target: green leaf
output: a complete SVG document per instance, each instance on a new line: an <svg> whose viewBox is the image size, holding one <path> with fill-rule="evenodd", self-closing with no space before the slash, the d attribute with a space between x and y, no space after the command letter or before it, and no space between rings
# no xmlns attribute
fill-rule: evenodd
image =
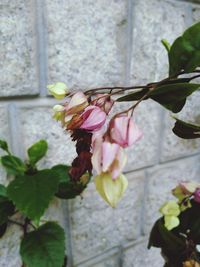
<svg viewBox="0 0 200 267"><path fill-rule="evenodd" d="M40 218L44 213L45 209L48 207L50 202L54 195L58 191L59 178L56 171L50 170L42 170L33 175L25 175L17 176L15 180L10 183L7 190L8 197L12 200L19 210L25 214L29 218L38 222Z"/></svg>
<svg viewBox="0 0 200 267"><path fill-rule="evenodd" d="M20 253L23 261L28 267L62 267L64 261L65 253L65 237L64 230L57 224L53 222L48 222L40 227L36 230L27 234L24 238L21 243L20 249Z"/></svg>
<svg viewBox="0 0 200 267"><path fill-rule="evenodd" d="M6 141L2 140L0 140L0 148L5 151L9 154L10 154L8 147L8 145Z"/></svg>
<svg viewBox="0 0 200 267"><path fill-rule="evenodd" d="M135 101L139 100L147 93L149 89L143 89L136 92L133 92L126 95L117 99L118 102L131 101ZM191 78L179 78L177 79L173 79L160 82L157 86L160 87L164 85L176 84L180 83L181 84L189 83L191 80ZM153 84L149 84L149 86L154 86L157 84L151 83ZM149 98L149 96L144 99L145 100Z"/></svg>
<svg viewBox="0 0 200 267"><path fill-rule="evenodd" d="M7 197L7 190L5 186L1 184L0 185L0 197Z"/></svg>
<svg viewBox="0 0 200 267"><path fill-rule="evenodd" d="M52 170L56 171L60 180L58 192L56 192L56 196L62 199L71 199L81 194L86 187L86 185L80 182L72 181L71 180L68 171L69 173L70 166L62 165L57 165L53 167Z"/></svg>
<svg viewBox="0 0 200 267"><path fill-rule="evenodd" d="M20 158L14 156L8 155L1 157L1 162L2 164L5 168L8 173L8 174L19 175L17 174L22 174L26 171L26 167L25 165Z"/></svg>
<svg viewBox="0 0 200 267"><path fill-rule="evenodd" d="M34 165L41 159L46 155L48 149L48 145L46 141L45 140L41 140L31 146L28 150L28 154L31 166L32 165Z"/></svg>
<svg viewBox="0 0 200 267"><path fill-rule="evenodd" d="M59 182L61 183L65 183L66 181L66 183L70 182L70 180L69 171L71 167L67 165L60 164L58 165L54 165L56 166L52 167L52 170L56 171L59 178Z"/></svg>
<svg viewBox="0 0 200 267"><path fill-rule="evenodd" d="M152 246L164 248L165 246L173 250L186 248L185 247L185 244L183 239L178 237L171 231L167 230L168 229L164 226L164 222L163 218L160 218L155 224L151 232L148 247L149 248Z"/></svg>
<svg viewBox="0 0 200 267"><path fill-rule="evenodd" d="M149 96L154 100L168 109L175 113L180 112L183 107L185 103L187 97L197 90L198 90L200 86L199 84L185 83L179 83L175 84L171 84L159 86L156 89L152 90Z"/></svg>
<svg viewBox="0 0 200 267"><path fill-rule="evenodd" d="M152 246L154 247L161 248L164 244L163 240L160 234L159 223L161 219L160 219L158 220L157 220L152 229L150 235L149 239L148 248L149 250Z"/></svg>
<svg viewBox="0 0 200 267"><path fill-rule="evenodd" d="M200 88L200 84L188 83L190 80L190 78L184 78L182 79L175 79L168 81L163 82L163 83L158 85L154 90L150 91L149 90L149 95L144 99L150 98L157 102L166 108L175 113L177 113L181 111L185 104L186 100L187 97ZM116 100L120 102L127 101L133 101L141 99L148 91L148 89L143 89L139 91L134 93L132 93L127 95L120 98Z"/></svg>
<svg viewBox="0 0 200 267"><path fill-rule="evenodd" d="M171 46L167 40L166 39L162 39L161 42L165 48L168 53L169 53Z"/></svg>
<svg viewBox="0 0 200 267"><path fill-rule="evenodd" d="M179 119L175 117L173 117L176 121L176 122L173 129L171 130L179 137L185 139L191 139L200 138L200 125L197 125L186 122Z"/></svg>
<svg viewBox="0 0 200 267"><path fill-rule="evenodd" d="M133 101L139 100L147 93L149 89L144 89L140 90L136 92L130 93L117 99L118 102ZM147 96L146 100L148 98Z"/></svg>
<svg viewBox="0 0 200 267"><path fill-rule="evenodd" d="M183 70L188 73L193 71L198 67L200 66L200 22L198 22L184 32L183 36L178 37L173 43L169 52L169 63L170 67L169 74L171 76L177 76L178 73L182 70Z"/></svg>

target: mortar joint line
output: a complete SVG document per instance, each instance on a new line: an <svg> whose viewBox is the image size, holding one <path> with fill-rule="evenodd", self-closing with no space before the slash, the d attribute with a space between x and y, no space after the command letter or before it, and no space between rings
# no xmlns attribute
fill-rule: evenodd
<svg viewBox="0 0 200 267"><path fill-rule="evenodd" d="M128 85L130 84L131 72L132 53L133 39L133 0L127 0L127 18L126 41L127 42L126 46L126 50L125 71L125 84Z"/></svg>
<svg viewBox="0 0 200 267"><path fill-rule="evenodd" d="M47 64L48 66L47 60L48 62L47 55L47 29L46 8L46 4L45 0L35 0L36 7L36 11L35 18L36 18L35 25L36 28L37 54L38 74L39 76L39 86L40 96L43 97L47 96L47 91L46 87L47 83L47 71L48 69Z"/></svg>
<svg viewBox="0 0 200 267"><path fill-rule="evenodd" d="M19 111L15 103L11 103L9 104L8 105L8 109L9 127L10 132L11 144L12 152L18 156L22 158L24 158L24 145L21 138L20 129L21 124L19 115Z"/></svg>

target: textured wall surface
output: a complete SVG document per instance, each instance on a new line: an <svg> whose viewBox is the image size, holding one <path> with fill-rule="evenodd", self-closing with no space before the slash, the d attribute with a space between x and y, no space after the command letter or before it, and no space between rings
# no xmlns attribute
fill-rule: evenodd
<svg viewBox="0 0 200 267"><path fill-rule="evenodd" d="M6 138L15 153L25 158L25 148L37 140L43 138L49 141L49 151L47 157L41 164L46 167L58 163L70 163L75 155L75 150L70 138L51 117L51 108L55 102L46 92L46 84L58 81L66 82L70 89L74 90L106 85L135 85L162 79L167 73L167 57L159 39L166 38L171 42L189 26L200 19L200 1L164 0L44 0L1 0L0 7L1 36L0 71L0 138ZM147 250L148 233L155 219L159 216L158 207L167 199L169 191L181 180L188 179L200 180L200 141L182 141L171 133L173 122L169 112L162 109L158 104L148 101L139 106L136 112L136 119L145 136L135 147L128 150L129 160L126 169L129 185L126 194L116 209L109 208L96 192L92 183L84 193L83 197L61 203L55 199L44 217L59 221L66 230L67 241L68 267L132 267L148 266L161 267L163 262L158 249ZM22 267L18 252L18 241L22 233L16 227L12 227L0 241L0 267ZM198 92L188 99L187 104L179 116L185 119L193 117L196 122L200 122L200 113L199 109L200 93ZM5 173L0 168L0 183L7 183ZM121 103L117 109L123 108Z"/></svg>

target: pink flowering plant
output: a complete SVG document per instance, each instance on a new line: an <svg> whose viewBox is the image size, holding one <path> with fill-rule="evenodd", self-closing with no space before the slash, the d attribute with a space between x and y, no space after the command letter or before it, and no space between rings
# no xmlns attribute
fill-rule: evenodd
<svg viewBox="0 0 200 267"><path fill-rule="evenodd" d="M65 256L65 234L61 226L56 222L49 221L45 222L41 219L53 198L70 199L80 195L86 189L89 182L94 181L97 191L107 204L114 208L123 196L128 185L128 181L123 171L127 161L126 148L136 145L145 134L135 120L135 110L139 104L147 99L155 101L173 113L177 113L182 110L188 97L200 88L198 81L200 74L200 22L185 31L182 36L178 37L171 46L164 39L162 42L167 50L169 62L169 76L162 80L144 85L125 87L111 87L97 88L70 93L65 83L59 82L48 86L49 92L58 100L64 102L56 104L53 108L53 118L60 123L64 130L68 132L75 143L77 155L72 162L71 166L63 165L52 166L43 170L38 167L38 161L44 157L49 146L45 140L41 140L31 146L27 152L27 159L23 161L11 153L5 140L0 140L0 148L6 153L1 158L1 163L11 179L7 187L0 185L0 238L4 235L10 224L16 224L24 230L20 246L20 253L23 263L22 267L64 267L67 263L67 256ZM175 198L163 205L160 209L162 216L155 224L150 235L149 246L160 247L165 261L165 267L200 267L200 182L182 182L172 191ZM200 137L200 126L179 119L174 116L175 122L173 132L181 138L190 139ZM119 102L126 102L131 103L126 109L112 115L114 108ZM119 93L129 92L118 98Z"/></svg>

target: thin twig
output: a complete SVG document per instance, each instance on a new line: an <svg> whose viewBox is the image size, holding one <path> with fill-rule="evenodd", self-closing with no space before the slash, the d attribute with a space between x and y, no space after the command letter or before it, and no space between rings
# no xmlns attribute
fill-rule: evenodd
<svg viewBox="0 0 200 267"><path fill-rule="evenodd" d="M8 222L14 224L15 224L23 228L25 226L23 224L13 220L9 219L8 218Z"/></svg>
<svg viewBox="0 0 200 267"><path fill-rule="evenodd" d="M90 89L84 92L85 94L89 94L90 92L94 92L104 90L113 90L111 91L116 90L124 91L129 90L142 89L148 87L148 85L144 85L146 86L137 86L123 87L125 86L117 87L103 87Z"/></svg>

